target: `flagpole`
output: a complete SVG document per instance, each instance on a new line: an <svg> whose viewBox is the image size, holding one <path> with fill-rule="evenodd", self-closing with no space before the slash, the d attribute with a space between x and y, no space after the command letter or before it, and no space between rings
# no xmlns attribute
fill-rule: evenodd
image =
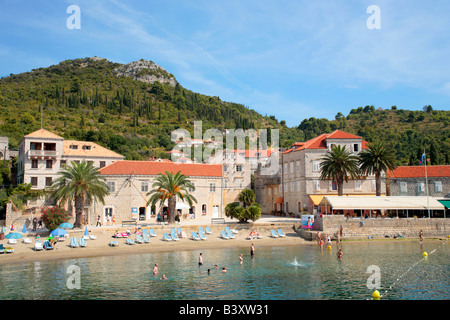
<svg viewBox="0 0 450 320"><path fill-rule="evenodd" d="M425 149L424 148L424 153L425 157L424 162L425 160L425 174L426 186L427 202L428 218L430 218L429 201L429 193L428 189L427 172L427 159L425 151Z"/></svg>

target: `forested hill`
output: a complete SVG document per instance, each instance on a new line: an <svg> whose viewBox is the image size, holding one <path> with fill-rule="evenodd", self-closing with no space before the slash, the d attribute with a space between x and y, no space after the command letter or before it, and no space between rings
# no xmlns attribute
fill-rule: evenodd
<svg viewBox="0 0 450 320"><path fill-rule="evenodd" d="M193 121L202 120L203 132L209 128L228 129L273 128L280 129L280 147L289 147L294 141L304 141L323 133L328 133L338 129L362 136L366 141L383 140L394 146L400 164L416 163L424 148L437 154L436 163L448 163L450 144L450 111L433 110L431 106L424 107L424 111L397 110L396 106L386 110L376 109L372 106L358 107L345 116L339 112L333 120L312 118L306 119L296 127L288 128L283 120L279 121L272 115L263 115L239 103L222 101L219 97L213 97L193 92L181 86L173 75L153 62L142 59L125 65L95 57L63 61L56 65L6 77L0 79L0 135L9 137L11 147L16 149L21 138L25 135L40 128L42 119L43 127L68 139L93 141L122 154L128 159L146 159L151 156L164 157L174 144L170 140L170 132L178 128L185 128L193 134Z"/></svg>
<svg viewBox="0 0 450 320"><path fill-rule="evenodd" d="M201 119L203 129L216 128L220 129L281 128L280 123L273 117L263 116L241 104L223 101L218 97L207 96L184 89L168 71L150 61L141 60L124 65L96 57L63 61L59 64L0 79L0 136L9 136L11 146L15 148L24 135L41 128L41 110L43 115L43 127L68 139L93 141L110 148L124 155L129 159L146 159L150 156L168 156L164 153L174 145L170 140L170 133L177 128L185 128L193 134L193 122Z"/></svg>

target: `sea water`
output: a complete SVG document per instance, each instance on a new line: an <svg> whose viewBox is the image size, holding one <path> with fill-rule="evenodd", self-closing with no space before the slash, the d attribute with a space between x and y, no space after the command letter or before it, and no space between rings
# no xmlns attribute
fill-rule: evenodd
<svg viewBox="0 0 450 320"><path fill-rule="evenodd" d="M195 250L175 252L161 252L150 254L135 254L0 265L0 299L93 299L121 300L126 299L188 299L285 300L308 299L313 300L344 299L363 300L370 299L374 289L371 285L369 266L379 266L379 290L385 300L409 299L446 299L450 298L449 267L450 250L446 241L424 241L394 241L377 241L347 242L342 243L343 259L338 259L336 255L338 248L334 243L331 251L311 245L259 247L255 240L256 254L252 258L249 248ZM203 252L203 265L198 266L198 255ZM73 276L78 276L78 288L72 285ZM159 273L155 276L152 271L157 262ZM422 255L425 250L430 254L425 260ZM243 255L244 261L240 263L239 254ZM160 280L164 273L168 280ZM228 271L224 274L223 267Z"/></svg>

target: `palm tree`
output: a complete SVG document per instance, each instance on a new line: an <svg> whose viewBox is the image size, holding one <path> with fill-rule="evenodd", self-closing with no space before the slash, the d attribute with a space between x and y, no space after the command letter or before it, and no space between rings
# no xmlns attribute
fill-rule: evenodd
<svg viewBox="0 0 450 320"><path fill-rule="evenodd" d="M348 181L348 178L354 179L359 176L358 157L353 155L349 152L345 148L338 145L333 145L330 152L329 152L321 158L320 168L321 174L321 179L330 179L336 181L339 196L343 196L343 183Z"/></svg>
<svg viewBox="0 0 450 320"><path fill-rule="evenodd" d="M104 204L104 197L109 194L109 189L103 177L100 176L100 172L95 168L91 162L87 162L84 160L78 163L71 161L71 166L67 166L58 173L61 176L54 181L51 187L51 196L63 205L67 201L75 200L75 211L76 217L74 227L81 227L82 223L81 219L86 199L90 201L94 199L98 200Z"/></svg>
<svg viewBox="0 0 450 320"><path fill-rule="evenodd" d="M255 201L256 197L254 191L250 189L245 189L241 191L239 195L239 201L243 202L244 206L244 208L246 208L252 204Z"/></svg>
<svg viewBox="0 0 450 320"><path fill-rule="evenodd" d="M151 196L147 202L147 206L151 204L153 207L159 201L161 206L166 200L168 201L169 219L169 224L173 224L175 221L175 217L176 201L177 197L183 201L186 200L191 207L193 202L197 203L197 199L189 193L188 189L196 190L194 186L180 171L176 173L166 171L165 174L159 174L152 186L153 190L147 193L147 196Z"/></svg>
<svg viewBox="0 0 450 320"><path fill-rule="evenodd" d="M395 155L395 151L391 148L387 147L381 141L368 144L368 149L363 150L360 154L360 160L359 160L361 172L365 174L374 174L376 183L376 196L381 196L381 173L390 170L394 170L397 168Z"/></svg>

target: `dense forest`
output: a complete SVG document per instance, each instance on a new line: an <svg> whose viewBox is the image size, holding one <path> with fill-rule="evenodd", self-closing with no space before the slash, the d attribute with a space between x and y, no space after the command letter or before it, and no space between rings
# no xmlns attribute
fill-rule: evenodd
<svg viewBox="0 0 450 320"><path fill-rule="evenodd" d="M304 141L321 134L338 129L362 136L366 141L382 140L392 145L396 151L399 165L417 164L424 148L430 156L433 164L449 164L450 136L450 111L433 110L433 106L425 106L422 111L399 110L394 105L389 109L377 109L373 106L357 107L346 116L339 112L333 120L312 118L303 120L297 127L288 128L284 120L279 120L273 115L263 115L238 103L222 101L219 97L206 96L183 88L176 80L174 85L158 81L151 83L140 81L124 75L119 76L114 70L124 65L97 58L86 58L64 61L56 65L6 77L0 79L0 136L9 136L11 149L17 148L20 140L24 135L43 127L68 139L93 141L124 155L127 159L142 160L151 156L168 157L166 153L174 144L170 139L170 133L178 128L187 129L193 135L193 121L202 121L203 132L209 128L228 129L267 129L274 128L280 130L280 146L286 148L296 141ZM164 70L152 70L146 72L141 69L140 74L151 74L157 76L175 78Z"/></svg>

